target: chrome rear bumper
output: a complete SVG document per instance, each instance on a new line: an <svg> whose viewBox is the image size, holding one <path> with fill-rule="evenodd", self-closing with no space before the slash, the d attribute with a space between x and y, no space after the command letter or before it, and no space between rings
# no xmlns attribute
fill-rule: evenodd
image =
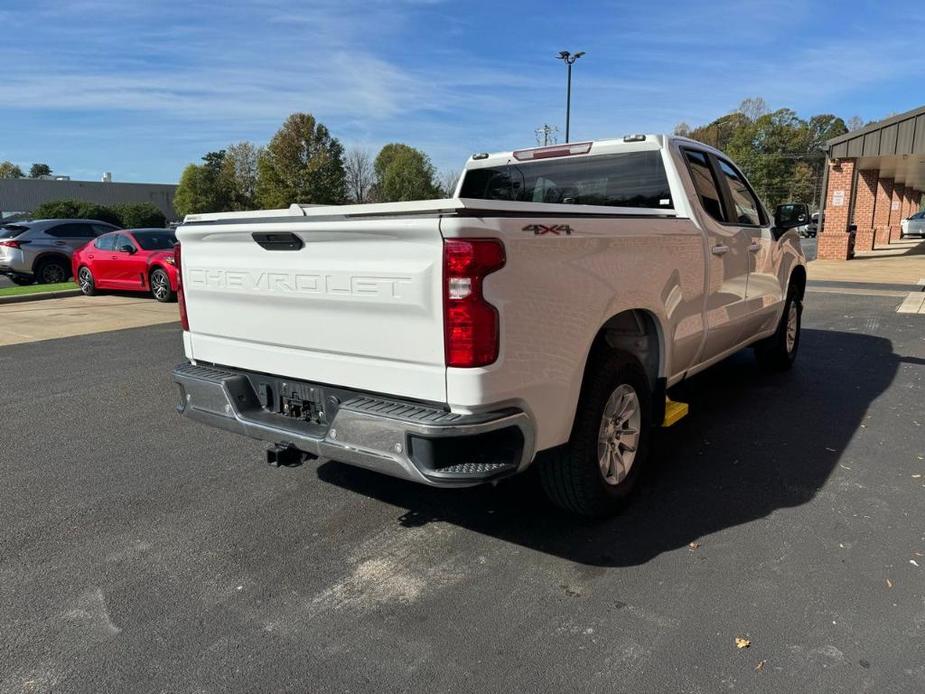
<svg viewBox="0 0 925 694"><path fill-rule="evenodd" d="M433 486L450 487L467 486L493 480L521 470L529 464L534 454L534 436L531 422L524 412L512 409L476 415L464 415L429 406L356 393L338 405L329 424L319 424L285 416L263 407L252 383L253 374L223 367L183 364L173 370L173 378L180 390L179 413L196 421L275 444L290 444L309 454L359 466L393 476Z"/></svg>

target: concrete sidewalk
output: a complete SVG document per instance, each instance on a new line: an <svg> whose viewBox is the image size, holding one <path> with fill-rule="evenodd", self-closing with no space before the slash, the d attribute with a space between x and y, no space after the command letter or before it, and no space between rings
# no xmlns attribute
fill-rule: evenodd
<svg viewBox="0 0 925 694"><path fill-rule="evenodd" d="M78 296L34 302L0 305L0 346L52 339L173 322L179 320L177 303L162 304L147 296L104 295L93 297Z"/></svg>
<svg viewBox="0 0 925 694"><path fill-rule="evenodd" d="M851 261L815 260L808 262L808 280L813 281L832 281L916 285L925 278L925 240L906 240L892 243L891 248L859 253Z"/></svg>

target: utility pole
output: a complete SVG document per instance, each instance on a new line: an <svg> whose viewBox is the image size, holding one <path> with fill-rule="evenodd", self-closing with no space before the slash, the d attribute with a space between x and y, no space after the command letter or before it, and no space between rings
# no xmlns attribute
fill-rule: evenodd
<svg viewBox="0 0 925 694"><path fill-rule="evenodd" d="M535 132L537 143L539 145L546 146L552 144L556 144L558 140L558 133L559 131L557 127L545 123L542 127L536 129Z"/></svg>
<svg viewBox="0 0 925 694"><path fill-rule="evenodd" d="M557 59L563 60L567 66L567 97L566 118L565 141L568 144L570 136L570 113L571 85L572 65L581 57L586 53L583 50L572 54L568 51L560 51Z"/></svg>

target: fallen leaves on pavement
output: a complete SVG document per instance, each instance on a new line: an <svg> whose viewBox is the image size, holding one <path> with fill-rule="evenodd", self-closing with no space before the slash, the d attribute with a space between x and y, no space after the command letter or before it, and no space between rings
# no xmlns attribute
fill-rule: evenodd
<svg viewBox="0 0 925 694"><path fill-rule="evenodd" d="M767 660L761 660L755 667L755 671L762 671L767 662Z"/></svg>
<svg viewBox="0 0 925 694"><path fill-rule="evenodd" d="M689 550L694 551L698 549L702 546L702 544L698 542L692 542L687 546L689 546Z"/></svg>
<svg viewBox="0 0 925 694"><path fill-rule="evenodd" d="M751 644L750 640L746 638L737 636L735 639L735 645L737 649L742 649L749 648Z"/></svg>

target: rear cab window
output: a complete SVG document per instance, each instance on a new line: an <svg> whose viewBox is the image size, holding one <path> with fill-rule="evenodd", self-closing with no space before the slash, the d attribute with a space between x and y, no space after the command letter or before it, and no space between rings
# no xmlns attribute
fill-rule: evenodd
<svg viewBox="0 0 925 694"><path fill-rule="evenodd" d="M657 150L640 151L577 157L567 157L528 162L512 162L507 164L469 169L465 172L460 191L461 198L657 209L673 210L673 202L661 152Z"/></svg>

